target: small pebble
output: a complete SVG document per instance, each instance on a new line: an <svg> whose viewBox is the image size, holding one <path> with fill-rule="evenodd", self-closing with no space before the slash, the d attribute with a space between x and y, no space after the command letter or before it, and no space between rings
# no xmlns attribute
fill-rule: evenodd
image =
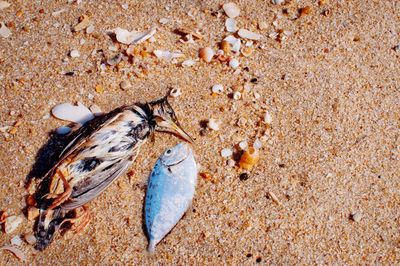
<svg viewBox="0 0 400 266"><path fill-rule="evenodd" d="M268 26L267 22L263 21L260 21L258 24L258 26L260 30L264 30L268 28Z"/></svg>
<svg viewBox="0 0 400 266"><path fill-rule="evenodd" d="M234 92L233 97L234 100L239 100L241 97L241 93L239 91L235 91L237 92Z"/></svg>
<svg viewBox="0 0 400 266"><path fill-rule="evenodd" d="M86 29L86 33L89 34L93 33L95 28L94 27L93 25L89 25Z"/></svg>
<svg viewBox="0 0 400 266"><path fill-rule="evenodd" d="M125 3L123 4L121 4L122 9L127 10L129 7L129 5Z"/></svg>
<svg viewBox="0 0 400 266"><path fill-rule="evenodd" d="M189 59L182 62L182 64L183 67L190 67L194 65L195 65L196 61L192 59Z"/></svg>
<svg viewBox="0 0 400 266"><path fill-rule="evenodd" d="M73 58L78 58L80 56L80 52L77 50L75 49L70 51L70 56Z"/></svg>
<svg viewBox="0 0 400 266"><path fill-rule="evenodd" d="M201 48L199 51L199 57L202 59L207 62L211 62L212 59L215 54L214 50L212 48L208 47L204 48Z"/></svg>
<svg viewBox="0 0 400 266"><path fill-rule="evenodd" d="M240 173L239 179L242 181L244 181L248 179L249 177L248 173L242 173L241 175Z"/></svg>
<svg viewBox="0 0 400 266"><path fill-rule="evenodd" d="M216 84L212 86L212 92L218 94L222 94L224 90L223 86L220 84Z"/></svg>
<svg viewBox="0 0 400 266"><path fill-rule="evenodd" d="M218 130L220 129L219 124L216 120L211 118L211 120L210 118L207 124L207 127L212 130Z"/></svg>
<svg viewBox="0 0 400 266"><path fill-rule="evenodd" d="M243 150L246 150L248 146L248 145L247 141L242 141L239 143L239 147Z"/></svg>
<svg viewBox="0 0 400 266"><path fill-rule="evenodd" d="M233 167L237 164L236 163L233 159L229 159L227 162L227 164L229 167Z"/></svg>
<svg viewBox="0 0 400 266"><path fill-rule="evenodd" d="M22 244L22 240L19 235L14 236L11 240L11 244L16 246L20 246Z"/></svg>
<svg viewBox="0 0 400 266"><path fill-rule="evenodd" d="M237 30L236 22L235 19L231 18L228 18L225 22L225 26L227 31L230 32L236 32Z"/></svg>
<svg viewBox="0 0 400 266"><path fill-rule="evenodd" d="M181 95L182 94L180 88L173 88L170 92L170 96L175 98Z"/></svg>
<svg viewBox="0 0 400 266"><path fill-rule="evenodd" d="M236 69L239 65L239 61L236 59L234 58L229 61L229 66L233 68L234 69Z"/></svg>
<svg viewBox="0 0 400 266"><path fill-rule="evenodd" d="M0 25L0 36L4 38L9 38L7 37L11 36L11 31L7 28L5 24L1 22Z"/></svg>
<svg viewBox="0 0 400 266"><path fill-rule="evenodd" d="M261 149L262 147L262 141L261 143L260 139L257 138L253 144L253 147L256 149Z"/></svg>
<svg viewBox="0 0 400 266"><path fill-rule="evenodd" d="M10 216L6 218L4 224L4 232L7 234L11 233L16 229L17 229L23 220L24 219L20 216Z"/></svg>
<svg viewBox="0 0 400 266"><path fill-rule="evenodd" d="M120 88L123 90L127 90L132 88L132 84L127 80L125 80L120 83Z"/></svg>
<svg viewBox="0 0 400 266"><path fill-rule="evenodd" d="M352 220L356 222L360 222L362 218L362 216L360 212L355 212L357 213L353 213L351 216Z"/></svg>
<svg viewBox="0 0 400 266"><path fill-rule="evenodd" d="M221 156L225 158L228 157L232 156L233 152L232 150L228 148L225 148L221 150Z"/></svg>
<svg viewBox="0 0 400 266"><path fill-rule="evenodd" d="M270 113L270 112L267 111L264 116L264 122L267 124L272 124L272 117Z"/></svg>

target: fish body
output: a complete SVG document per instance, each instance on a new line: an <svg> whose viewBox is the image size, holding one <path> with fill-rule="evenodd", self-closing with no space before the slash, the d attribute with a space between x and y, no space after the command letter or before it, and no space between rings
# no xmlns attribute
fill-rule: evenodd
<svg viewBox="0 0 400 266"><path fill-rule="evenodd" d="M165 151L160 157L152 170L148 184L145 201L145 221L149 242L148 251L153 252L156 246L172 229L182 217L189 207L194 196L197 179L197 167L192 150L186 143L179 143L178 145Z"/></svg>
<svg viewBox="0 0 400 266"><path fill-rule="evenodd" d="M44 177L35 195L36 206L39 210L39 219L35 231L37 241L36 248L42 250L48 246L61 225L67 220L72 224L70 212L76 210L97 197L116 179L126 171L138 155L140 148L154 131L170 132L178 135L191 142L191 138L181 129L174 113L166 98L148 103L120 107L109 113L96 118L83 127L76 133L76 137L70 142L61 154L59 160L55 165Z"/></svg>

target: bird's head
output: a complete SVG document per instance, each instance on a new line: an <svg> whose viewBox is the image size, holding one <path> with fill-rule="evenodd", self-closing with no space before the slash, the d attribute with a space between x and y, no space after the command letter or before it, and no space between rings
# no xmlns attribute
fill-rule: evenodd
<svg viewBox="0 0 400 266"><path fill-rule="evenodd" d="M150 102L148 104L152 113L153 118L156 124L154 129L161 132L168 132L176 135L180 137L189 143L193 143L193 139L186 133L180 125L174 112L171 106L168 101L167 96L158 100Z"/></svg>

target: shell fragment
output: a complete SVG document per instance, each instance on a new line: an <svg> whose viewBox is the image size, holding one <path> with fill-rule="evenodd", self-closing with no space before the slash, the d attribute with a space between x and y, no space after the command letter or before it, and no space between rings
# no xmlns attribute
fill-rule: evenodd
<svg viewBox="0 0 400 266"><path fill-rule="evenodd" d="M262 35L255 33L245 29L241 29L238 31L238 35L242 38L244 38L252 40L257 40L257 41L261 39L262 37Z"/></svg>
<svg viewBox="0 0 400 266"><path fill-rule="evenodd" d="M117 41L124 44L137 44L145 41L153 36L156 32L156 28L154 27L146 31L142 32L138 32L134 31L130 32L128 30L120 28L116 28L114 31Z"/></svg>
<svg viewBox="0 0 400 266"><path fill-rule="evenodd" d="M84 124L94 118L93 114L87 107L80 103L77 104L79 105L73 105L69 103L64 103L62 104L57 105L52 109L52 113L56 118L76 123Z"/></svg>

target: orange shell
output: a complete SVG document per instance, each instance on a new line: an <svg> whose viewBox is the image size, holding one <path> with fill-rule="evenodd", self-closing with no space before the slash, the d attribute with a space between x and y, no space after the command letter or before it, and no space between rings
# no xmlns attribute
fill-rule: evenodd
<svg viewBox="0 0 400 266"><path fill-rule="evenodd" d="M240 159L239 163L239 167L247 170L251 170L254 165L258 162L259 158L259 154L258 150L252 147L251 147L243 153Z"/></svg>

